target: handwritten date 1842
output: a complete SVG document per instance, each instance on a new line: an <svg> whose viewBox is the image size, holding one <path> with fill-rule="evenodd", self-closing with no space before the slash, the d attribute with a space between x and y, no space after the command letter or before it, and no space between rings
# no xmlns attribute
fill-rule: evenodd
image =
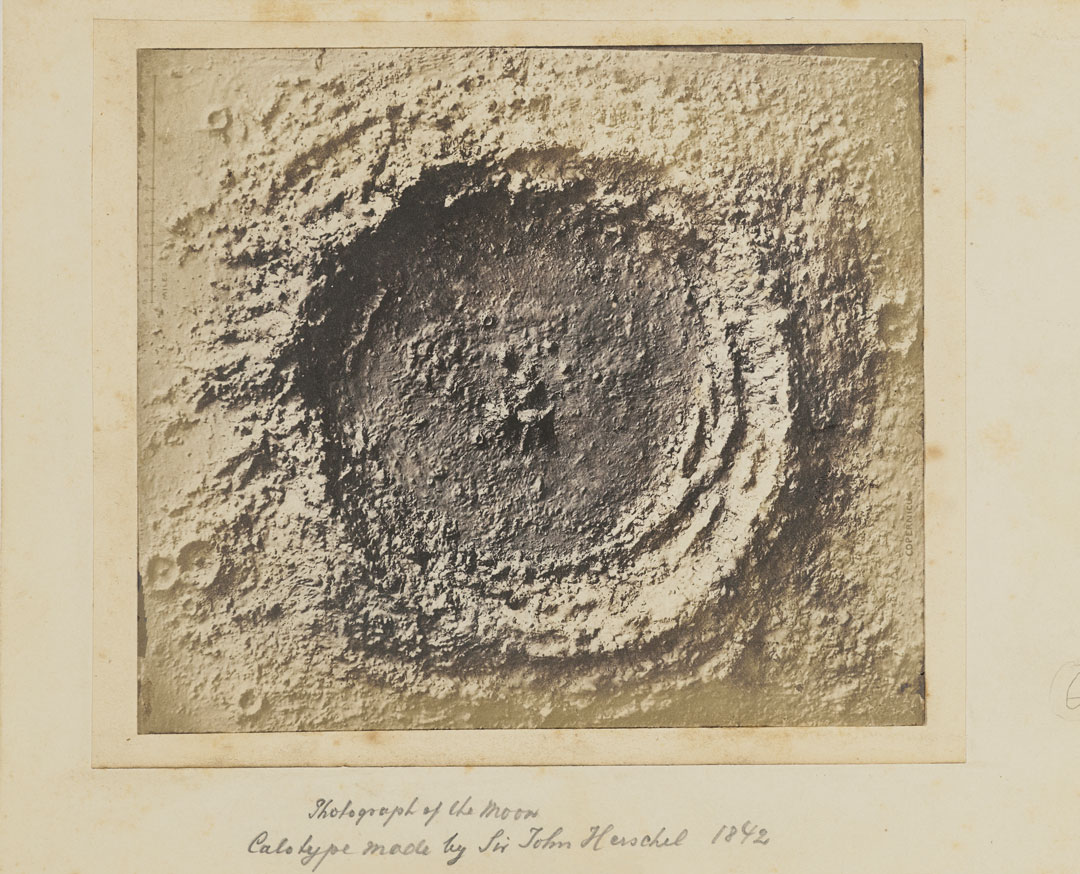
<svg viewBox="0 0 1080 874"><path fill-rule="evenodd" d="M745 844L749 841L754 844L766 845L770 842L767 829L761 828L747 820L742 826L730 825L722 825L712 838L711 844L716 845L723 842L732 843L738 839L739 843Z"/></svg>

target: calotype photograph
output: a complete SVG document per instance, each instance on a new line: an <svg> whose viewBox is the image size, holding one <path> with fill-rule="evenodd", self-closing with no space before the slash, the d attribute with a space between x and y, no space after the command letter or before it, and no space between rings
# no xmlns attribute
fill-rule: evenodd
<svg viewBox="0 0 1080 874"><path fill-rule="evenodd" d="M141 734L390 730L924 725L923 59L918 44L847 45L141 50L138 57L137 577L125 583L138 603L138 729Z"/></svg>

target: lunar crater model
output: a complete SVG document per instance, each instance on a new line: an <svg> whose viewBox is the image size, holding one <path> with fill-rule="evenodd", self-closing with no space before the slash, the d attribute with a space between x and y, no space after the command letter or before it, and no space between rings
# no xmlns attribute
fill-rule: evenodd
<svg viewBox="0 0 1080 874"><path fill-rule="evenodd" d="M879 92L904 93L911 65L850 59L610 53L626 86L619 96L550 99L559 71L593 54L558 51L414 52L395 59L384 53L274 54L252 56L268 69L294 69L261 107L229 53L163 54L141 74L168 126L144 106L143 170L155 161L154 280L142 293L140 315L140 565L147 622L141 693L143 724L225 729L573 724L722 724L728 721L796 722L806 688L818 693L808 722L922 710L912 691L892 710L879 703L921 664L918 588L888 546L889 521L910 510L921 416L920 293L910 274L920 242L902 215L918 207L916 129L881 115L872 88L846 89L867 74ZM188 150L224 172L200 197L172 137L202 93L214 96L215 138L188 141ZM655 64L708 68L699 93L646 99ZM213 664L235 659L235 681Z"/></svg>
<svg viewBox="0 0 1080 874"><path fill-rule="evenodd" d="M409 608L429 618L422 643L450 653L458 646L457 617L470 606L491 616L490 639L475 637L472 645L538 656L614 651L666 631L729 583L756 530L766 525L790 455L789 361L778 327L788 315L774 291L755 283L754 243L739 226L710 214L697 197L666 189L661 173L616 163L562 161L555 169L518 154L529 184L514 192L499 165L444 169L420 179L378 227L326 257L315 273L318 287L286 361L296 364L304 402L318 415L327 448L327 498L360 544L402 539L413 545L378 569L379 585L355 593L359 604L408 592ZM672 229L672 217L647 212L665 193L678 205L686 231Z"/></svg>

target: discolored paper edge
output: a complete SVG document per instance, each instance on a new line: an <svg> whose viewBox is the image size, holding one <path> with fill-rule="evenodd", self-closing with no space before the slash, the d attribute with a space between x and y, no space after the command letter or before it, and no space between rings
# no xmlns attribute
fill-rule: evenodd
<svg viewBox="0 0 1080 874"><path fill-rule="evenodd" d="M965 758L964 575L964 24L957 22L575 22L442 22L278 23L99 20L94 25L93 239L94 568L93 763L95 767L226 767L231 766L440 765L950 762ZM921 43L924 60L925 380L926 724L917 727L450 730L139 735L136 729L136 549L135 330L136 286L135 67L137 49L181 47L356 47L363 46L820 44L861 43Z"/></svg>

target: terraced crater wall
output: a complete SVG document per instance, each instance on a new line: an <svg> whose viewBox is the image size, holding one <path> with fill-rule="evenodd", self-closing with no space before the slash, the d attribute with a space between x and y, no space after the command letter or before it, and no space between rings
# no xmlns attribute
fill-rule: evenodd
<svg viewBox="0 0 1080 874"><path fill-rule="evenodd" d="M912 724L923 722L922 538L923 412L920 55L907 46L870 49L697 50L487 49L145 51L140 57L139 520L141 732L489 727Z"/></svg>

